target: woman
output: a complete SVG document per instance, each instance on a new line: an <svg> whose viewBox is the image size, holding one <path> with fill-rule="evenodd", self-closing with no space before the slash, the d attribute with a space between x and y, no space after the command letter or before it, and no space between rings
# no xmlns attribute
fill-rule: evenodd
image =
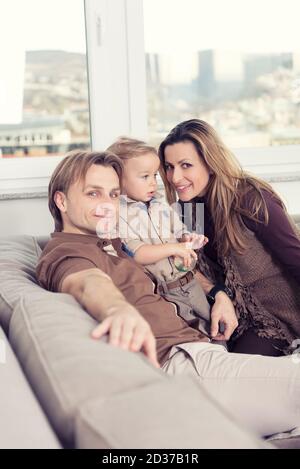
<svg viewBox="0 0 300 469"><path fill-rule="evenodd" d="M199 270L217 284L224 283L233 294L233 300L239 324L231 338L230 350L234 352L276 356L291 353L296 347L294 340L300 337L300 243L299 234L286 212L283 202L268 184L243 171L234 157L220 139L212 127L204 121L193 119L181 123L171 130L160 146L159 153L162 164L162 176L166 186L168 201L172 204L176 199L176 192L183 207L185 203L192 202L194 206L198 203L204 203L204 231L209 240L199 260Z"/></svg>

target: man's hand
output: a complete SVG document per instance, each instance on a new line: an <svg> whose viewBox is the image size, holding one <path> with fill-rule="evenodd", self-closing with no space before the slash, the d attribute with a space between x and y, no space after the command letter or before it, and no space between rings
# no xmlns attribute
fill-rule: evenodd
<svg viewBox="0 0 300 469"><path fill-rule="evenodd" d="M155 339L148 323L134 306L127 302L124 296L121 292L114 284L109 276L97 268L93 268L77 272L66 276L61 285L61 292L73 295L78 302L82 305L84 309L100 323L92 332L92 337L96 339L102 337L104 334L109 333L109 343L127 350L135 352L142 350L155 367L159 367L156 354L156 350Z"/></svg>
<svg viewBox="0 0 300 469"><path fill-rule="evenodd" d="M120 305L112 307L108 315L92 332L92 336L94 339L98 339L108 332L109 334L109 344L133 352L137 352L143 349L143 351L150 361L155 367L159 368L160 366L157 360L155 339L149 325L135 308L124 300Z"/></svg>
<svg viewBox="0 0 300 469"><path fill-rule="evenodd" d="M215 297L215 302L212 308L211 315L211 335L214 340L229 340L232 334L238 325L238 322L232 302L225 292L219 291ZM219 332L219 325L223 324L225 328L223 332Z"/></svg>

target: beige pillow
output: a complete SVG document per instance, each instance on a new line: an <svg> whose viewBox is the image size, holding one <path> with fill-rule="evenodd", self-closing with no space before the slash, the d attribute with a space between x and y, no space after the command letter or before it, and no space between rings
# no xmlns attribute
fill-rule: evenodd
<svg viewBox="0 0 300 469"><path fill-rule="evenodd" d="M1 346L5 351L5 356L0 358L0 381L1 385L0 396L0 413L1 417L0 422L0 449L17 449L60 448L60 445L22 372L21 368L1 328L0 329L0 336Z"/></svg>
<svg viewBox="0 0 300 469"><path fill-rule="evenodd" d="M90 338L90 333L96 322L68 295L41 291L24 296L14 311L10 325L10 339L27 377L58 436L66 447L129 448L166 448L215 447L219 446L257 448L262 447L262 443L240 427L207 396L200 384L186 377L174 378L151 366L142 353L136 354L113 347L103 341L96 341Z"/></svg>
<svg viewBox="0 0 300 469"><path fill-rule="evenodd" d="M0 237L0 323L6 332L8 330L9 322L14 308L22 295L23 294L30 294L42 289L36 283L35 270L38 259L41 253L41 250L35 238L30 236L14 236L10 237Z"/></svg>
<svg viewBox="0 0 300 469"><path fill-rule="evenodd" d="M243 428L207 394L195 377L183 376L173 377L166 375L166 379L144 386L113 394L105 398L100 396L83 404L76 419L76 446L82 448L107 448L119 449L140 448L173 449L248 448L257 449L270 447Z"/></svg>
<svg viewBox="0 0 300 469"><path fill-rule="evenodd" d="M135 354L107 345L106 340L95 340L90 337L91 330L95 327L96 323L79 305L70 295L49 292L41 290L30 295L24 295L14 311L10 324L9 337L11 343L28 379L49 419L65 446L74 446L74 419L81 406L86 402L100 396L105 399L113 394L125 392L166 379L165 375L151 366L142 354Z"/></svg>

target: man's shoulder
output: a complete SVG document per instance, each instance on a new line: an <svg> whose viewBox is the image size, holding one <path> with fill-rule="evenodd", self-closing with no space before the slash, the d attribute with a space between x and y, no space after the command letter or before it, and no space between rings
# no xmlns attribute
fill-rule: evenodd
<svg viewBox="0 0 300 469"><path fill-rule="evenodd" d="M67 236L62 236L58 237L52 236L44 248L40 257L40 261L46 257L49 259L50 257L55 258L63 256L81 257L83 254L88 255L94 256L94 252L98 250L97 243L88 243L81 239L71 239Z"/></svg>
<svg viewBox="0 0 300 469"><path fill-rule="evenodd" d="M97 267L97 254L99 251L97 244L79 239L70 239L66 236L60 236L58 237L52 237L47 244L41 254L36 269L36 274L39 284L45 288L52 291L58 291L58 286L66 273L71 273L80 270L85 270L89 268Z"/></svg>

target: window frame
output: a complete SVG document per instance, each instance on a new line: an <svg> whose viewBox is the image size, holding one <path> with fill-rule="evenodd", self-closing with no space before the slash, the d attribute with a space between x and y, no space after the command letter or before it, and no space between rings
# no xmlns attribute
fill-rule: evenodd
<svg viewBox="0 0 300 469"><path fill-rule="evenodd" d="M147 140L148 136L147 121L145 57L144 41L143 2L139 0L84 0L86 32L88 80L90 113L90 126L91 146L93 150L103 150L119 135L130 135ZM0 159L0 196L7 198L15 198L17 194L31 194L31 196L46 193L49 179L55 167L63 157L48 156ZM291 177L300 179L300 145L273 147L232 149L245 168L267 179L275 174L277 179L286 181Z"/></svg>

